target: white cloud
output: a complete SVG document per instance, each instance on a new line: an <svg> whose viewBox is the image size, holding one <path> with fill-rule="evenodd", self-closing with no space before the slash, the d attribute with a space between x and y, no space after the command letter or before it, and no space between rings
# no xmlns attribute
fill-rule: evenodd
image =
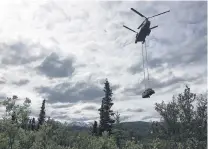
<svg viewBox="0 0 208 149"><path fill-rule="evenodd" d="M37 116L40 108L44 93L50 93L52 98L48 99L47 114L58 119L67 119L87 121L99 116L96 110L92 110L84 109L85 106L93 105L98 108L102 97L103 80L107 77L113 86L115 99L114 110L121 110L122 116L130 116L128 120L150 120L147 118L158 118L154 108L154 102L167 101L171 99L172 95L183 91L185 83L189 84L194 91L199 93L206 88L206 12L206 2L127 2L118 1L110 2L89 1L85 2L81 1L52 0L44 1L39 0L33 1L18 0L18 1L7 0L0 2L0 59L2 63L0 65L0 95L12 96L14 93L23 98L26 96L32 99L32 108L33 114ZM150 16L171 9L170 13L152 19L152 25L159 25L159 27L153 30L147 40L150 80L155 88L156 94L149 99L142 99L139 93L144 89L141 50L141 44L134 44L135 34L130 32L121 26L124 24L135 30L144 19L130 10L131 6L147 16ZM136 113L128 112L127 109L137 109L140 108L145 109L144 112ZM42 89L38 94L37 88ZM57 55L50 59L50 55Z"/></svg>

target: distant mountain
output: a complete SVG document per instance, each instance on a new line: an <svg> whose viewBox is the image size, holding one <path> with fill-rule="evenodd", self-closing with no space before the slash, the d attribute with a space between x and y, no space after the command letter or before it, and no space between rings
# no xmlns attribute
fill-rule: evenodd
<svg viewBox="0 0 208 149"><path fill-rule="evenodd" d="M147 136L149 132L149 127L150 129L151 123L149 122L140 121L137 121L133 122L124 122L119 124L120 128L121 129L126 132L131 132L131 131L141 136ZM91 125L87 123L83 122L73 122L68 125L75 130L88 130L88 129Z"/></svg>
<svg viewBox="0 0 208 149"><path fill-rule="evenodd" d="M123 130L127 131L131 131L141 136L146 136L148 135L151 124L150 122L138 121L134 121L136 122L124 122L120 124L120 128Z"/></svg>
<svg viewBox="0 0 208 149"><path fill-rule="evenodd" d="M90 126L88 123L82 122L76 121L78 122L72 122L68 124L69 126L74 127L85 127L86 128Z"/></svg>

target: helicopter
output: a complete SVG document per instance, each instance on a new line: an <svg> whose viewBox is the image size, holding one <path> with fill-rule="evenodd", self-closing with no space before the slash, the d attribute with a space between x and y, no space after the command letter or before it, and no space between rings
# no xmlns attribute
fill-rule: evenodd
<svg viewBox="0 0 208 149"><path fill-rule="evenodd" d="M146 37L150 35L152 29L156 28L157 27L159 26L154 26L150 28L151 21L150 23L149 19L154 17L165 13L170 12L170 10L166 11L150 17L147 17L140 13L136 10L133 8L131 8L132 11L136 13L142 17L146 18L145 19L137 29L141 29L139 30L141 31L137 32L134 30L124 25L122 26L124 27L131 31L136 33L136 37L135 44L138 42L142 42L142 44L144 44Z"/></svg>

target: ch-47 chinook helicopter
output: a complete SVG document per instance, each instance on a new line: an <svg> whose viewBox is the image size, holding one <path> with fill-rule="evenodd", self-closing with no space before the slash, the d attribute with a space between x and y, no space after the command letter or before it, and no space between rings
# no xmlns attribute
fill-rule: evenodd
<svg viewBox="0 0 208 149"><path fill-rule="evenodd" d="M149 19L154 17L165 13L170 12L170 10L166 11L162 13L160 13L156 15L150 17L146 17L142 14L135 10L136 9L131 8L132 12L133 11L142 17L146 18L145 19L142 23L137 29L140 29L139 33L128 27L124 25L122 26L124 27L130 30L131 30L131 31L136 33L136 38L135 43L140 42L142 42L142 45L145 41L147 35L148 37L150 33L151 31L151 30L159 26L154 26L150 28L151 21L150 23Z"/></svg>

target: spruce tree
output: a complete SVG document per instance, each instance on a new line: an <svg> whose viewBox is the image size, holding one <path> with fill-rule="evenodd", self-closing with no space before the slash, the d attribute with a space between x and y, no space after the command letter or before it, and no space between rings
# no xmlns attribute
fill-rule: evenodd
<svg viewBox="0 0 208 149"><path fill-rule="evenodd" d="M103 101L102 99L101 108L97 110L101 111L100 112L100 118L99 129L99 133L98 131L100 137L104 131L104 107L103 109L104 105Z"/></svg>
<svg viewBox="0 0 208 149"><path fill-rule="evenodd" d="M32 119L29 119L29 121L28 126L29 124L28 129L31 130L32 130Z"/></svg>
<svg viewBox="0 0 208 149"><path fill-rule="evenodd" d="M36 126L35 122L35 118L33 118L32 121L32 128L31 126L32 130L33 132L35 129L35 124Z"/></svg>
<svg viewBox="0 0 208 149"><path fill-rule="evenodd" d="M39 128L45 121L45 98L42 103L42 104L39 116L38 121L38 130Z"/></svg>
<svg viewBox="0 0 208 149"><path fill-rule="evenodd" d="M120 119L120 114L117 112L119 111L117 111L114 116L115 120L114 133L116 140L116 144L119 149L121 148L121 141L122 143L121 139L122 135L121 130L120 124L121 126Z"/></svg>
<svg viewBox="0 0 208 149"><path fill-rule="evenodd" d="M93 135L96 136L97 136L98 132L97 131L98 127L97 129L97 121L94 121L92 132Z"/></svg>
<svg viewBox="0 0 208 149"><path fill-rule="evenodd" d="M99 132L100 136L104 131L107 131L110 136L112 133L112 126L115 121L115 120L110 117L114 115L114 114L112 110L111 111L112 104L113 106L112 99L112 88L111 90L110 85L107 79L106 80L104 88L105 95L103 99L102 100L101 108L99 109L100 113L100 119Z"/></svg>

